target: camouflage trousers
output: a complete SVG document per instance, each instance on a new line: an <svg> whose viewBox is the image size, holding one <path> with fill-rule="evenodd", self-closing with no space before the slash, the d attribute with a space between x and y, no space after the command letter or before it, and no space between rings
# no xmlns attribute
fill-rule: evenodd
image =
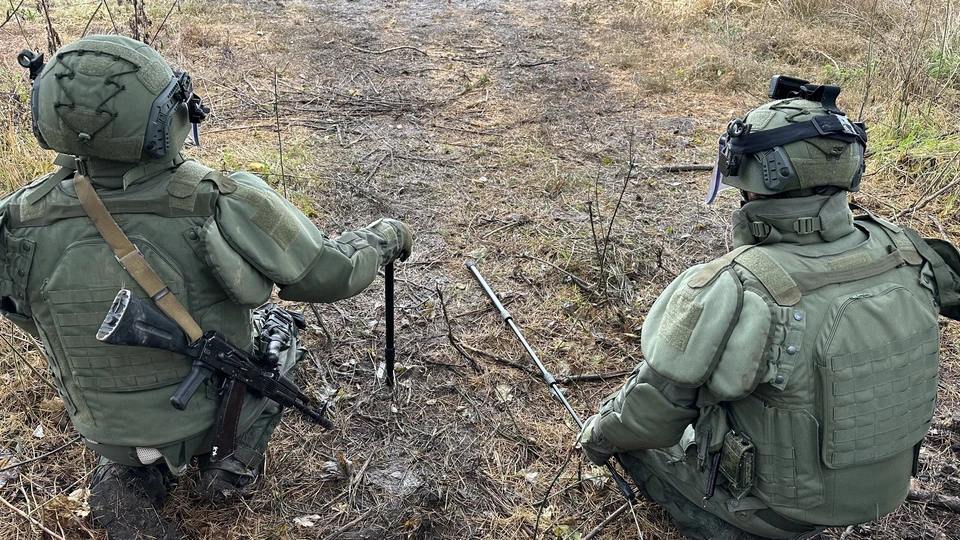
<svg viewBox="0 0 960 540"><path fill-rule="evenodd" d="M777 514L759 499L747 495L739 500L731 496L722 485L717 485L713 498L703 500L707 484L707 473L700 471L696 464L696 457L688 455L678 445L667 449L642 451L620 454L621 459L626 469L633 478L644 497L657 503L669 512L681 533L692 540L726 540L785 539L801 540L813 537L826 528L794 522Z"/></svg>

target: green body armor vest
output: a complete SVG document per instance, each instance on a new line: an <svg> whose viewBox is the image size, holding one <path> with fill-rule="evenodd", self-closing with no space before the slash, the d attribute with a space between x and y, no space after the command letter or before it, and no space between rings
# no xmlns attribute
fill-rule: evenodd
<svg viewBox="0 0 960 540"><path fill-rule="evenodd" d="M124 287L143 297L147 296L122 267L83 211L70 178L51 188L41 180L11 195L3 204L7 274L0 282L0 296L12 298L29 313L14 314L10 305L3 306L4 316L29 323L31 316L43 341L52 376L74 425L88 443L137 447L160 447L205 433L212 425L217 404L216 389L207 385L197 392L184 412L172 408L168 400L192 366L187 358L160 350L102 344L94 337L117 292ZM189 160L173 171L123 189L98 189L98 193L115 220L160 277L204 330L217 330L238 345L252 351L251 309L268 299L273 284L260 276L257 287L242 295L226 290L224 272L256 272L231 250L219 234L214 219L219 192L236 188L231 179ZM241 431L251 424L265 405L265 400L248 395L241 421ZM40 189L43 195L30 197Z"/></svg>
<svg viewBox="0 0 960 540"><path fill-rule="evenodd" d="M782 515L801 522L829 525L845 525L870 521L895 509L905 499L918 445L928 431L935 405L938 379L939 337L935 283L930 267L903 230L870 217L855 220L868 239L852 250L839 251L829 243L797 250L759 246L744 247L733 253L733 267L745 293L752 292L765 299L771 322L764 370L754 390L743 399L727 402L719 410L725 410L730 429L746 435L756 448L753 493Z"/></svg>

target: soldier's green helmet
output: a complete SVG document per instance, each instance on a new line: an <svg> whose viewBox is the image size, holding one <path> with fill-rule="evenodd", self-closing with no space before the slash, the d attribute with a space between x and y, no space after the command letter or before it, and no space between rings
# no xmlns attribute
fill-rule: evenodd
<svg viewBox="0 0 960 540"><path fill-rule="evenodd" d="M790 79L800 82L789 91L774 92L775 78L771 83L770 97L790 96L783 99L776 99L750 112L742 119L732 120L719 142L719 153L706 202L711 203L722 188L727 187L768 196L826 186L833 186L849 191L858 191L864 167L864 155L867 139L863 124L850 121L834 104L840 88L833 86L812 85L800 79Z"/></svg>
<svg viewBox="0 0 960 540"><path fill-rule="evenodd" d="M190 131L191 121L188 104L193 97L191 77L185 73L175 73L158 52L144 43L122 36L93 35L85 37L58 50L46 65L42 65L42 56L23 51L18 59L23 67L31 67L31 76L35 77L31 100L33 131L41 146L65 154L123 162L158 162L170 160L180 151Z"/></svg>

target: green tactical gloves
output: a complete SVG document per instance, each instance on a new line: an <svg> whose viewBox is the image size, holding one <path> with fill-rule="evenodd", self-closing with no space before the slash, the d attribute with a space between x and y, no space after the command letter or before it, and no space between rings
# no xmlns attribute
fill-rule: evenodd
<svg viewBox="0 0 960 540"><path fill-rule="evenodd" d="M600 418L599 414L591 417L586 421L577 441L586 458L594 464L601 465L616 453L612 444L603 437L601 433L595 429Z"/></svg>
<svg viewBox="0 0 960 540"><path fill-rule="evenodd" d="M396 219L383 218L372 223L366 227L380 238L378 245L372 245L380 252L381 267L391 263L396 260L405 261L410 255L414 238L413 230L406 224Z"/></svg>

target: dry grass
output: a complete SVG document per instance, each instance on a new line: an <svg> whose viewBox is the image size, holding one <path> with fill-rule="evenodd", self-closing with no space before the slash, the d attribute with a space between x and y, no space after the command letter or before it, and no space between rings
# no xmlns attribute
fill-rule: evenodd
<svg viewBox="0 0 960 540"><path fill-rule="evenodd" d="M607 476L569 452L576 431L538 378L509 364L529 365L522 350L498 319L462 264L475 259L547 365L558 376L630 370L641 358L637 336L645 313L664 286L687 266L714 258L729 248L727 214L737 204L731 197L708 209L701 204L703 177L662 173L657 165L710 161L717 134L729 119L762 102L768 76L783 73L845 84L843 106L874 124L875 154L860 202L886 216L899 214L953 181L955 138L944 126L953 126L955 38L944 6L891 1L649 1L575 2L554 0L389 4L368 0L317 3L248 1L228 5L194 0L175 10L158 32L170 2L147 3L148 31L170 62L191 72L215 111L190 154L213 166L259 172L331 234L361 226L381 215L400 216L419 231L414 256L397 270L399 387L392 393L374 378L383 341L381 288L319 311L334 340L325 346L318 331L306 336L313 352L298 376L304 388L342 390L335 412L336 430L324 434L292 413L285 419L268 451L267 473L254 496L241 503L212 508L192 495L193 470L177 486L165 510L195 538L532 538L545 488L560 475L540 518L539 537L575 538L598 524L621 503ZM0 351L0 450L21 461L69 443L75 433L42 376L43 358L8 324L1 331L11 342ZM95 458L77 444L26 466L0 488L0 496L66 538L103 538L73 517L81 507L67 496L85 484ZM960 368L956 324L945 325L941 404L923 461L921 486L957 496L956 376ZM52 157L36 149L30 137L21 71L9 53L0 65L4 162L0 177L9 187L42 172ZM931 538L960 536L954 515L911 503L889 517L857 529L848 538ZM958 234L953 188L903 217L929 234ZM5 51L45 45L44 20L25 12L0 30ZM53 20L64 43L80 36L97 3L51 4ZM584 416L621 381L570 384L566 396ZM679 538L661 509L640 502L637 517L648 538ZM113 21L102 11L90 20L90 32L131 31L132 5L110 3ZM27 520L1 507L0 538L34 538L39 535ZM605 528L601 539L636 536L632 518L623 516ZM601 273L596 253L610 226L606 265ZM282 128L282 165L275 127L276 104ZM627 180L630 147L636 167ZM44 438L31 436L38 424L44 426ZM295 519L315 515L309 527Z"/></svg>

